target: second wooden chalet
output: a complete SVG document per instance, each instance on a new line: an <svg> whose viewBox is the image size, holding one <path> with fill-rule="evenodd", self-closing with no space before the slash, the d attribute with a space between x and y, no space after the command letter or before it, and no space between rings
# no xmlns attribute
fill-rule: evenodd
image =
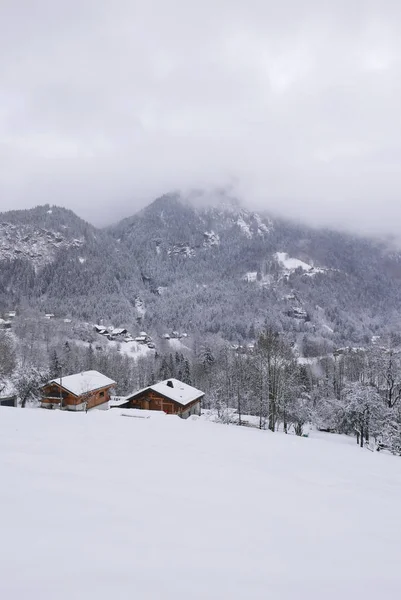
<svg viewBox="0 0 401 600"><path fill-rule="evenodd" d="M204 395L203 392L191 386L176 379L171 378L138 391L118 401L115 405L121 408L134 408L138 409L163 411L168 414L175 414L183 418L187 418L191 415L201 415L201 401Z"/></svg>
<svg viewBox="0 0 401 600"><path fill-rule="evenodd" d="M60 408L75 411L89 410L93 408L109 409L110 391L116 384L114 381L95 370L91 370L68 376L56 379L50 381L42 387L41 407L46 408Z"/></svg>

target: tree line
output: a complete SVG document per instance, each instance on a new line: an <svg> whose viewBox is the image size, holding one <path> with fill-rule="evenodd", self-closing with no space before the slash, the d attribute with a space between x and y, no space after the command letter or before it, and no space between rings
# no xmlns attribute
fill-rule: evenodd
<svg viewBox="0 0 401 600"><path fill-rule="evenodd" d="M96 337L87 336L87 330L81 330L82 339L66 339L65 331L47 328L49 324L27 319L17 326L13 334L0 330L0 394L11 382L23 407L31 399L38 398L40 386L50 379L90 369L97 369L117 382L116 394L124 395L161 380L174 377L205 391L204 409L209 409L223 422L248 423L244 415L253 417L252 423L262 429L306 436L306 426L312 425L325 431L354 435L359 445L380 450L385 448L396 454L401 454L401 350L390 337L386 344L374 344L361 348L344 348L325 356L300 360L293 339L269 326L259 334L255 346L251 349L198 340L191 351L170 352L168 344L158 351L145 354L131 355L125 352L122 344L96 345Z"/></svg>

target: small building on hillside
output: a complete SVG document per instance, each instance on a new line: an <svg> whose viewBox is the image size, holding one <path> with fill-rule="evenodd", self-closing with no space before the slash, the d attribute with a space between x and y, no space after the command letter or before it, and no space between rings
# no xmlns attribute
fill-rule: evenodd
<svg viewBox="0 0 401 600"><path fill-rule="evenodd" d="M106 327L99 325L95 325L94 328L95 332L101 335L105 335L109 333Z"/></svg>
<svg viewBox="0 0 401 600"><path fill-rule="evenodd" d="M104 409L109 409L110 391L116 384L116 382L95 370L92 370L51 380L42 387L41 407L46 408L59 408L67 410L78 411L89 410L93 408Z"/></svg>
<svg viewBox="0 0 401 600"><path fill-rule="evenodd" d="M176 379L171 378L138 391L119 401L117 405L121 408L133 408L147 410L163 411L168 414L174 414L186 419L191 415L201 415L201 401L204 395L203 392L191 386Z"/></svg>
<svg viewBox="0 0 401 600"><path fill-rule="evenodd" d="M108 333L112 336L118 338L116 337L121 337L127 335L128 333L127 329L123 328L114 328Z"/></svg>
<svg viewBox="0 0 401 600"><path fill-rule="evenodd" d="M15 395L4 395L0 392L0 406L15 407L17 407L17 396Z"/></svg>
<svg viewBox="0 0 401 600"><path fill-rule="evenodd" d="M4 381L6 382L0 380L0 406L17 407L17 394L13 384L9 381Z"/></svg>
<svg viewBox="0 0 401 600"><path fill-rule="evenodd" d="M128 333L127 329L123 328L110 328L107 330L106 337L111 341L121 341L124 337L128 335Z"/></svg>

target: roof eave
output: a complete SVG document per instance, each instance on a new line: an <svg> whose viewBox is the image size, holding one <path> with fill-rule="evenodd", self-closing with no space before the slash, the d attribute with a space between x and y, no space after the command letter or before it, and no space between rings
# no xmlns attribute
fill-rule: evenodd
<svg viewBox="0 0 401 600"><path fill-rule="evenodd" d="M86 394L92 393L103 389L108 389L116 385L116 382L111 383L104 386L101 386L97 388L85 391L85 392L78 393L78 394L60 384L60 383L54 380L53 380L42 386L43 388L49 385L56 385L60 387L65 391L74 396L78 398Z"/></svg>
<svg viewBox="0 0 401 600"><path fill-rule="evenodd" d="M158 394L164 398L169 401L174 402L179 405L184 407L193 402L200 400L204 397L205 393L201 393L200 395L193 399L185 403L183 403L178 400L172 398L162 392L153 389L153 385L143 389L130 396L126 396L127 403L141 395L145 392L151 390Z"/></svg>

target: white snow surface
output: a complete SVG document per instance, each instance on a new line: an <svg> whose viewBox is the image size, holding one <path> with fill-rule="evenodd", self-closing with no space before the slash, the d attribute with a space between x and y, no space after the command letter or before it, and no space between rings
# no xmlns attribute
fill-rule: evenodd
<svg viewBox="0 0 401 600"><path fill-rule="evenodd" d="M270 219L266 219L268 224L264 223L260 215L254 212L253 216L257 224L258 228L258 233L259 235L263 235L263 233L270 233L270 232L273 228L273 223Z"/></svg>
<svg viewBox="0 0 401 600"><path fill-rule="evenodd" d="M109 407L118 407L127 402L127 401L129 397L125 396L111 396L110 400L109 401Z"/></svg>
<svg viewBox="0 0 401 600"><path fill-rule="evenodd" d="M314 268L310 265L298 259L289 257L288 253L281 252L277 252L275 255L278 262L286 269L290 271L296 270L299 267L306 271L312 270L310 269Z"/></svg>
<svg viewBox="0 0 401 600"><path fill-rule="evenodd" d="M43 600L125 599L156 600L267 600L355 600L398 600L401 581L400 507L401 497L401 459L363 450L335 435L304 439L256 430L174 417L127 418L119 409L81 414L0 407L0 470L1 492L0 597L9 600L36 598Z"/></svg>
<svg viewBox="0 0 401 600"><path fill-rule="evenodd" d="M287 253L283 252L276 252L275 257L276 259L285 271L287 275L299 268L306 272L303 274L308 277L313 277L318 274L326 274L337 270L319 267L314 267L303 261L299 259L290 257Z"/></svg>
<svg viewBox="0 0 401 600"><path fill-rule="evenodd" d="M237 224L245 235L246 237L251 238L252 236L252 234L249 226L245 221L242 216L238 216L236 223L238 223Z"/></svg>
<svg viewBox="0 0 401 600"><path fill-rule="evenodd" d="M188 346L183 343L181 339L173 338L169 337L171 338L168 341L170 348L174 349L176 351L182 351L191 350Z"/></svg>
<svg viewBox="0 0 401 600"><path fill-rule="evenodd" d="M127 342L121 342L119 348L120 348L120 352L125 354L131 358L131 359L136 360L144 356L151 354L154 350L150 349L147 344L141 343L134 341ZM116 343L112 341L108 341L108 344L112 345Z"/></svg>
<svg viewBox="0 0 401 600"><path fill-rule="evenodd" d="M9 379L4 379L0 378L0 398L4 398L7 397L12 396L17 393L13 382Z"/></svg>
<svg viewBox="0 0 401 600"><path fill-rule="evenodd" d="M116 382L95 370L91 370L64 377L62 377L61 384L63 388L78 396L107 386L115 385ZM49 383L60 383L60 378L58 378L50 381Z"/></svg>
<svg viewBox="0 0 401 600"><path fill-rule="evenodd" d="M204 240L203 245L206 247L220 246L220 239L219 235L212 230L211 232L205 231L204 234Z"/></svg>
<svg viewBox="0 0 401 600"><path fill-rule="evenodd" d="M252 283L257 281L257 278L258 272L247 272L244 276L244 280L248 282L248 283Z"/></svg>

